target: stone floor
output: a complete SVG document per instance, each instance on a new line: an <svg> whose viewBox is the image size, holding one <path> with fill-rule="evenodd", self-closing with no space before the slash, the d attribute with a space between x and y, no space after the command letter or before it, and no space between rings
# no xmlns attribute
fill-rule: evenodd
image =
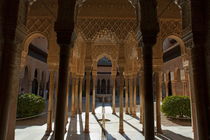
<svg viewBox="0 0 210 140"><path fill-rule="evenodd" d="M104 111L101 103L98 103L96 109L96 114L94 115L90 112L90 134L83 134L84 127L85 115L84 111L81 115L78 115L74 118L69 118L69 122L67 126L67 132L64 139L69 140L71 139L76 140L134 140L145 139L141 132L142 126L139 122L139 118L134 118L129 115L124 114L124 130L126 132L122 135L118 132L119 126L119 114L115 115L112 114L112 110L110 104L105 104ZM46 128L46 115L33 119L33 121L28 120L22 121L17 121L17 126L15 132L16 132L15 139L18 140L50 140L54 138L52 136L46 137L44 135ZM163 134L156 136L156 139L171 140L191 140L193 137L192 130L192 126L182 126L179 124L170 121L162 116L162 124ZM98 121L105 117L105 121ZM139 116L139 111L136 115Z"/></svg>

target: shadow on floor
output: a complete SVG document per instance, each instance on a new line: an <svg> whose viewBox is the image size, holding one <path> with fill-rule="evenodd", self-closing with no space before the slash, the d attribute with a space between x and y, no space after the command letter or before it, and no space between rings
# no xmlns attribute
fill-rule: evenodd
<svg viewBox="0 0 210 140"><path fill-rule="evenodd" d="M127 140L131 140L125 133L124 134L120 134Z"/></svg>
<svg viewBox="0 0 210 140"><path fill-rule="evenodd" d="M184 136L173 132L169 130L162 130L163 134L159 135L161 134L157 134L158 137L164 140L193 140L191 138L187 137Z"/></svg>
<svg viewBox="0 0 210 140"><path fill-rule="evenodd" d="M140 133L142 133L142 131L139 131L141 130L137 128L132 125L132 124L125 120L123 120L123 121L134 129ZM116 113L115 116L119 118L119 117Z"/></svg>
<svg viewBox="0 0 210 140"><path fill-rule="evenodd" d="M102 131L100 132L102 132L101 137L102 135L102 139L109 140L116 140L116 138L114 138L111 134L110 135L106 129L105 127L104 129L102 122L101 124L99 120L100 120L95 114L93 115L95 119L96 119L98 123L101 128Z"/></svg>
<svg viewBox="0 0 210 140"><path fill-rule="evenodd" d="M184 120L178 119L167 118L168 120L178 125L183 126L193 126L191 124L191 120L186 120L182 119Z"/></svg>
<svg viewBox="0 0 210 140"><path fill-rule="evenodd" d="M66 140L70 140L74 139L77 140L75 139L82 140L90 140L90 136L89 133L84 133L83 123L81 114L77 115L74 116L76 117L71 117L71 118L68 131L67 134ZM78 122L79 124L79 130L78 127ZM77 121L78 120L80 121Z"/></svg>
<svg viewBox="0 0 210 140"><path fill-rule="evenodd" d="M40 116L34 118L22 120L17 120L16 123L16 128L19 128L17 127L21 128L21 126L24 126L24 128L32 126L40 126L44 125L47 121L47 114L42 114L44 115Z"/></svg>

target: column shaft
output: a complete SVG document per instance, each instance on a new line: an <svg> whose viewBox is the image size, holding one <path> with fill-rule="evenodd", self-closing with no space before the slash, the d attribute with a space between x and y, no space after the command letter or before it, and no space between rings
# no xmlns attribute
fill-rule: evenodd
<svg viewBox="0 0 210 140"><path fill-rule="evenodd" d="M134 102L133 115L135 118L136 114L136 94L137 90L136 87L137 89L136 84L136 77L134 77L134 98L133 96Z"/></svg>
<svg viewBox="0 0 210 140"><path fill-rule="evenodd" d="M144 61L143 65L144 69L144 104L144 131L145 139L148 140L153 140L154 138L154 108L153 99L153 95L152 72L152 45L144 44L143 51L143 57Z"/></svg>
<svg viewBox="0 0 210 140"><path fill-rule="evenodd" d="M57 105L56 109L55 134L55 138L56 140L58 139L60 140L64 139L65 125L65 115L66 103L67 93L66 95L67 87L68 76L69 60L69 55L70 49L69 45L65 44L66 45L61 44L63 45L60 44L60 55L59 72L59 77L58 88Z"/></svg>
<svg viewBox="0 0 210 140"><path fill-rule="evenodd" d="M115 107L115 95L116 97L115 92L116 88L115 90L116 86L115 79L116 81L115 77L112 78L113 82L113 86L112 97L112 106L113 114L116 114Z"/></svg>
<svg viewBox="0 0 210 140"><path fill-rule="evenodd" d="M168 81L166 81L164 82L165 86L165 95L166 97L169 96L168 83Z"/></svg>
<svg viewBox="0 0 210 140"><path fill-rule="evenodd" d="M95 114L95 100L96 88L95 89L96 85L96 76L93 76L93 89L92 102L92 113Z"/></svg>
<svg viewBox="0 0 210 140"><path fill-rule="evenodd" d="M66 92L67 96L66 101L66 121L65 119L66 123L65 121L66 126L68 123L68 117L69 103L69 81L70 77L68 77L67 82L67 88Z"/></svg>
<svg viewBox="0 0 210 140"><path fill-rule="evenodd" d="M128 94L129 88L128 84L129 82L127 78L125 82L126 86L126 89L125 100L126 114L129 114L128 109Z"/></svg>
<svg viewBox="0 0 210 140"><path fill-rule="evenodd" d="M78 107L79 109L78 105L79 106L78 102L79 102L78 90L78 86L79 82L77 77L75 83L75 95L74 93L75 101L74 107L76 116L78 112Z"/></svg>
<svg viewBox="0 0 210 140"><path fill-rule="evenodd" d="M143 78L144 75L142 70L140 80L140 123L142 123L142 128L143 126L142 131L144 128L144 76Z"/></svg>
<svg viewBox="0 0 210 140"><path fill-rule="evenodd" d="M129 81L129 93L130 99L129 97L130 101L130 115L133 115L133 78L130 78Z"/></svg>
<svg viewBox="0 0 210 140"><path fill-rule="evenodd" d="M90 71L86 71L86 106L85 121L85 133L89 133L89 112L90 98Z"/></svg>
<svg viewBox="0 0 210 140"><path fill-rule="evenodd" d="M161 80L160 75L157 71L155 74L155 78L156 84L155 83L156 90L155 88L156 96L156 121L157 133L162 133L161 126L161 120L160 105L160 97L161 99L160 92L161 94L160 90L161 92L160 83L160 78Z"/></svg>
<svg viewBox="0 0 210 140"><path fill-rule="evenodd" d="M75 114L75 107L74 109L75 103L75 85L76 81L73 77L72 79L72 85L71 98L71 116L73 117Z"/></svg>
<svg viewBox="0 0 210 140"><path fill-rule="evenodd" d="M123 134L124 133L123 118L123 96L124 84L124 80L123 73L124 72L120 71L120 96L119 100L120 104L120 113L119 111L120 115L120 116L119 120L120 118L119 122L120 120L119 127L119 133Z"/></svg>
<svg viewBox="0 0 210 140"><path fill-rule="evenodd" d="M14 139L15 131L14 133L15 128L16 112L17 104L17 100L19 85L19 77L20 57L21 51L20 47L16 44L15 45L15 41L6 39L4 44L5 48L3 52L2 69L1 74L0 91L1 109L0 107L1 112L0 113L0 139L3 140L7 140ZM2 80L5 79L7 80Z"/></svg>
<svg viewBox="0 0 210 140"><path fill-rule="evenodd" d="M80 88L79 101L79 111L81 115L82 113L82 97L83 83L83 78L80 78Z"/></svg>
<svg viewBox="0 0 210 140"><path fill-rule="evenodd" d="M171 82L172 86L172 95L177 95L176 90L176 86L177 82L178 81L174 80Z"/></svg>
<svg viewBox="0 0 210 140"><path fill-rule="evenodd" d="M46 135L49 135L51 133L52 129L52 123L53 117L52 119L53 115L53 98L55 87L55 82L54 73L52 70L50 73L50 87L49 94L48 107L48 111L47 126Z"/></svg>

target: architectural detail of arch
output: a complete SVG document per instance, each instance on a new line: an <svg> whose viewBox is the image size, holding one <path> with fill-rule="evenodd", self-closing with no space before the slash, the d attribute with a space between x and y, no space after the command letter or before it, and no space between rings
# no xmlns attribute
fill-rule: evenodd
<svg viewBox="0 0 210 140"><path fill-rule="evenodd" d="M30 33L36 32L40 32L44 34L44 36L49 37L51 33L53 24L52 23L53 18L49 16L45 17L47 16L29 16L27 19L26 28L27 26L27 32Z"/></svg>
<svg viewBox="0 0 210 140"><path fill-rule="evenodd" d="M175 71L175 79L176 81L180 81L181 79L180 73L180 69L178 68L176 68Z"/></svg>
<svg viewBox="0 0 210 140"><path fill-rule="evenodd" d="M125 42L136 42L137 43L138 42L136 33L134 31L130 31L127 35L125 39Z"/></svg>
<svg viewBox="0 0 210 140"><path fill-rule="evenodd" d="M93 45L91 46L92 54L92 60L97 60L102 57L104 56L108 56L110 59L110 60L114 61L112 60L117 60L119 55L118 49L119 49L118 45Z"/></svg>
<svg viewBox="0 0 210 140"><path fill-rule="evenodd" d="M116 44L119 40L116 35L116 34L111 31L107 29L104 29L100 31L95 34L92 41L95 43L93 44Z"/></svg>
<svg viewBox="0 0 210 140"><path fill-rule="evenodd" d="M171 35L167 36L167 38L171 38L177 41L179 44L181 48L181 53L184 54L185 52L185 46L184 41L178 36L174 35Z"/></svg>
<svg viewBox="0 0 210 140"><path fill-rule="evenodd" d="M48 40L47 36L46 36L41 32L31 32L31 33L27 35L25 40L23 41L22 45L22 49L26 54L28 51L28 47L30 43L31 43L33 39L40 37L42 37L46 39L47 40Z"/></svg>
<svg viewBox="0 0 210 140"><path fill-rule="evenodd" d="M21 56L21 65L20 63L21 70L26 64L26 58L28 54L28 51L30 43L34 40L33 39L40 37L42 37L48 40L46 36L43 34L39 32L35 32L27 35L25 40L23 41L21 45L22 49Z"/></svg>
<svg viewBox="0 0 210 140"><path fill-rule="evenodd" d="M82 33L85 37L86 40L93 40L94 36L99 32L102 30L106 29L112 31L110 32L114 32L117 36L118 39L119 37L119 40L123 40L127 36L128 32L133 31L135 32L136 28L136 19L134 18L121 19L116 17L117 18L109 18L107 19L102 17L102 18L93 17L89 18L85 18L79 17L77 23L77 31L82 32Z"/></svg>
<svg viewBox="0 0 210 140"><path fill-rule="evenodd" d="M160 33L160 39L163 40L167 37L171 35L174 35L180 38L182 37L182 27L181 20L179 19L161 19L160 22L160 30L159 35Z"/></svg>

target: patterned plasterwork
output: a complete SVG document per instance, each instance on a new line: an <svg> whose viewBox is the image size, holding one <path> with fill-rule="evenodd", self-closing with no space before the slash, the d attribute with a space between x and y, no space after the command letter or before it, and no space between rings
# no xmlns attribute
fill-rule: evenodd
<svg viewBox="0 0 210 140"><path fill-rule="evenodd" d="M181 19L160 19L160 32L161 40L163 40L167 37L171 35L176 35L174 36L181 37L182 35L182 28Z"/></svg>
<svg viewBox="0 0 210 140"><path fill-rule="evenodd" d="M117 38L116 34L106 29L105 29L103 30L102 30L96 34L93 38L94 44L116 44L118 42L118 38Z"/></svg>
<svg viewBox="0 0 210 140"><path fill-rule="evenodd" d="M92 45L92 49L91 47L92 53L92 59L98 61L96 60L100 59L100 57L106 56L110 57L108 58L112 60L110 61L116 60L118 59L119 51L119 47L116 45Z"/></svg>
<svg viewBox="0 0 210 140"><path fill-rule="evenodd" d="M39 17L28 17L26 26L28 30L28 33L36 32L40 32L44 34L47 37L49 37L52 30L53 20L53 18L51 17L43 17L37 16Z"/></svg>
<svg viewBox="0 0 210 140"><path fill-rule="evenodd" d="M117 38L120 40L124 40L129 32L131 31L135 32L137 24L136 23L136 19L134 18L108 18L90 17L92 18L85 17L81 18L81 17L77 20L77 24L76 29L77 31L82 33L85 40L90 40L90 41L94 40L95 35L102 30L106 29L116 34Z"/></svg>

